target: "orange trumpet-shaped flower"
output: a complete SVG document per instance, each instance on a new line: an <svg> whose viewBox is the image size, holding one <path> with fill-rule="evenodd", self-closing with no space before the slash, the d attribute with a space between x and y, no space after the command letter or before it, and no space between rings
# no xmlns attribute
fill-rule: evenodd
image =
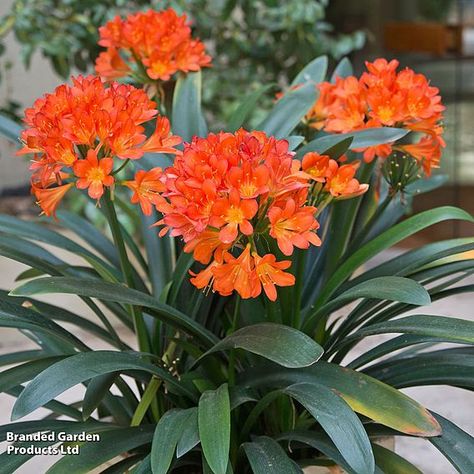
<svg viewBox="0 0 474 474"><path fill-rule="evenodd" d="M229 193L229 197L218 199L212 209L212 216L209 222L211 226L220 228L219 237L223 243L228 244L234 242L238 235L239 230L245 235L249 235L254 231L250 221L255 215L258 209L258 205L256 201L252 199L241 200L239 193L234 187Z"/></svg>
<svg viewBox="0 0 474 474"><path fill-rule="evenodd" d="M318 246L322 243L314 231L320 226L314 216L317 209L309 205L298 209L293 199L288 199L284 208L274 206L269 210L268 215L270 223L270 236L276 239L278 246L284 255L292 255L294 246L305 250L311 244Z"/></svg>
<svg viewBox="0 0 474 474"><path fill-rule="evenodd" d="M216 230L206 230L197 237L186 244L184 248L184 252L193 252L194 259L199 262L204 264L208 264L213 256L220 264L223 260L223 253L230 248L231 244L223 244L220 238L219 232Z"/></svg>
<svg viewBox="0 0 474 474"><path fill-rule="evenodd" d="M402 120L406 116L405 107L405 95L400 92L396 93L387 89L375 90L369 90L367 94L367 102L370 108L370 112L369 114L371 118L379 121L383 125L392 126L397 122Z"/></svg>
<svg viewBox="0 0 474 474"><path fill-rule="evenodd" d="M230 295L234 290L238 292L241 297L245 299L258 296L261 290L260 283L254 268L254 262L250 252L250 245L249 243L237 259L229 253L224 254L224 263L216 265L212 270L214 278L214 289L222 295Z"/></svg>
<svg viewBox="0 0 474 474"><path fill-rule="evenodd" d="M324 182L328 177L332 176L338 167L337 162L333 160L327 155L320 155L315 152L309 152L303 157L302 164L302 170L311 177L312 180L319 182Z"/></svg>
<svg viewBox="0 0 474 474"><path fill-rule="evenodd" d="M282 271L289 268L292 262L288 260L277 262L276 257L272 254L267 254L262 257L260 257L255 253L253 254L256 274L261 284L266 295L271 301L275 301L277 298L277 293L276 286L293 286L295 283L295 278L293 274Z"/></svg>
<svg viewBox="0 0 474 474"><path fill-rule="evenodd" d="M340 167L334 175L328 179L325 188L334 198L345 198L354 197L364 193L368 188L368 184L360 184L358 180L354 177L357 169L357 167L352 164L348 164Z"/></svg>
<svg viewBox="0 0 474 474"><path fill-rule="evenodd" d="M171 134L171 129L169 120L165 117L157 117L155 133L145 142L141 148L145 152L166 153L176 154L180 152L173 147L180 144L182 141L181 137Z"/></svg>
<svg viewBox="0 0 474 474"><path fill-rule="evenodd" d="M127 76L131 72L131 68L128 65L122 58L116 48L110 47L105 51L101 52L97 58L95 68L98 75L109 81Z"/></svg>
<svg viewBox="0 0 474 474"><path fill-rule="evenodd" d="M192 277L190 281L196 288L200 289L204 289L212 286L214 279L213 271L219 264L215 261L214 261L203 270L198 273L197 274L190 270L189 273Z"/></svg>
<svg viewBox="0 0 474 474"><path fill-rule="evenodd" d="M242 199L254 199L258 196L269 191L268 184L270 175L269 168L265 165L260 165L254 168L251 163L246 162L240 167L232 167L228 173L227 178L231 186L232 186L238 190Z"/></svg>
<svg viewBox="0 0 474 474"><path fill-rule="evenodd" d="M371 63L367 61L365 63L368 72L364 72L361 77L360 81L368 87L370 88L377 87L391 87L396 79L396 70L400 63L396 60L387 61L385 58L378 58Z"/></svg>
<svg viewBox="0 0 474 474"><path fill-rule="evenodd" d="M98 159L97 154L94 150L89 150L86 159L77 161L73 167L74 174L79 178L76 183L76 186L80 189L88 189L89 196L93 199L100 199L104 192L104 187L109 187L113 185L115 179L110 174L113 168L113 159L108 157Z"/></svg>
<svg viewBox="0 0 474 474"><path fill-rule="evenodd" d="M42 188L33 184L32 187L32 191L36 198L37 199L37 203L41 208L44 214L49 217L55 216L56 211L59 204L66 194L71 188L75 184L71 183L51 188Z"/></svg>
<svg viewBox="0 0 474 474"><path fill-rule="evenodd" d="M262 288L269 299L275 301L277 297L276 286L292 286L295 282L295 276L284 271L289 268L291 264L289 260L278 262L273 254L267 254L261 257L255 252L250 251L249 243L237 258L229 253L224 253L224 262L214 261L203 270L197 274L191 271L191 283L199 289L211 288L224 296L228 296L235 290L244 299L257 297L261 292Z"/></svg>
<svg viewBox="0 0 474 474"><path fill-rule="evenodd" d="M160 180L163 175L162 168L157 167L148 171L140 170L135 174L134 180L124 182L123 184L131 189L133 193L130 201L134 204L139 203L143 213L148 216L152 214L153 206L159 206L165 199L159 194L166 189L164 183Z"/></svg>
<svg viewBox="0 0 474 474"><path fill-rule="evenodd" d="M442 149L445 145L444 141L442 138L435 135L428 135L421 138L419 142L414 144L401 145L397 148L412 156L422 163L423 169L428 177L431 173L431 169L439 167Z"/></svg>

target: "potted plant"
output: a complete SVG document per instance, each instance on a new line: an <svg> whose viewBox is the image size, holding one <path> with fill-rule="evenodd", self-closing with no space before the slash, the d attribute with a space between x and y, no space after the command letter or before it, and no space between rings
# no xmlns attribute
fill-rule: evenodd
<svg viewBox="0 0 474 474"><path fill-rule="evenodd" d="M262 123L248 127L260 95L251 93L234 112L225 131L208 133L200 104L201 68L211 63L203 45L192 37L185 19L171 10L117 18L101 28L101 45L108 48L97 61L97 72L107 78L79 77L42 98L26 111L21 153L32 154L32 190L47 219L26 222L11 216L0 216L0 254L31 267L18 276L18 287L0 292L0 325L17 328L38 345L38 349L0 355L1 365L16 364L0 373L0 390L17 398L10 423L1 428L2 440L16 438L17 455L3 454L0 472L9 474L32 458L25 435L43 432L46 436L35 447L64 446L65 454L48 473L121 472L146 473L300 473L308 466L339 466L350 473L420 472L406 460L376 442L383 436L421 437L435 445L461 473L473 471L472 438L448 420L428 410L399 390L405 387L442 384L472 388L473 322L429 314L429 302L473 290L460 282L473 268L473 238L452 239L420 247L370 268L363 267L373 257L420 230L449 219L472 221L472 217L460 209L445 206L407 217L414 195L440 185L443 177L425 178L438 163L442 148L441 99L436 88L409 69L399 71L397 61L375 60L360 78L354 77L348 60L341 60L327 82L327 57L318 57L299 73ZM111 239L84 218L61 209L62 198L78 189L88 194L108 221ZM74 294L89 307L92 320L73 309L42 302L39 294ZM376 334L400 334L354 357L351 352L363 339ZM130 235L119 220L117 208L142 222L140 235ZM82 400L69 405L57 399L63 392L79 384L86 388ZM26 422L21 419L42 406L52 412L45 418ZM55 254L56 247L82 258L83 265L73 264ZM118 332L117 323L137 337L133 347ZM100 339L107 349L93 347L84 332Z"/></svg>

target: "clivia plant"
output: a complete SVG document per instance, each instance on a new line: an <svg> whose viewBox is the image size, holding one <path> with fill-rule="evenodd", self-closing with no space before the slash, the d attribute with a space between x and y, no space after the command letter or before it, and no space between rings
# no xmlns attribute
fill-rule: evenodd
<svg viewBox="0 0 474 474"><path fill-rule="evenodd" d="M212 61L183 18L171 10L145 12L110 22L100 29L101 44L108 49L97 59L97 76L77 77L36 101L26 112L20 154L31 155L32 192L46 217L34 222L0 215L0 254L31 267L18 276L19 287L0 293L0 325L18 329L39 348L0 356L1 365L15 365L0 373L1 392L16 397L11 423L0 428L3 441L8 433L100 433L100 442L79 442L80 455L65 455L50 468L48 473L86 473L101 467L103 473L302 473L307 466L336 466L356 474L420 472L415 466L378 443L382 436L422 437L439 449L460 473L474 471L473 439L450 421L428 410L398 389L423 385L448 385L472 389L473 322L428 314L430 302L474 290L461 281L474 270L473 237L434 242L370 266L365 264L388 248L423 229L449 219L473 221L464 210L443 206L407 218L414 195L439 187L444 178L430 175L442 156L442 104L438 91L424 76L379 58L356 78L347 59L340 62L327 81L327 58L314 59L277 98L270 114L253 130L247 126L258 105L258 93L244 98L225 130L209 134L200 105L202 68ZM104 234L83 217L62 210L64 195L85 192L108 221L110 233ZM91 309L87 318L73 309L42 302L36 296L61 293L75 295ZM34 456L2 454L0 473L11 473ZM82 399L69 405L57 397L77 384L85 387ZM118 210L141 222L140 231L131 236L121 222ZM372 335L397 335L361 352L357 345ZM64 250L84 260L81 266L58 257L53 248ZM42 406L51 412L44 419L20 420ZM136 335L136 345L121 336L125 330ZM100 350L91 345L85 333L101 341Z"/></svg>

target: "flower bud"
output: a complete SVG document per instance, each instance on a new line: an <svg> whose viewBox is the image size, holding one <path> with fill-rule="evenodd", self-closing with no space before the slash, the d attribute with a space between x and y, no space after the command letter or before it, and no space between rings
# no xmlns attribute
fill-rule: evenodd
<svg viewBox="0 0 474 474"><path fill-rule="evenodd" d="M382 169L382 173L390 188L390 193L394 194L398 192L403 193L405 189L408 185L421 178L419 164L415 158L402 152L394 151L384 162Z"/></svg>

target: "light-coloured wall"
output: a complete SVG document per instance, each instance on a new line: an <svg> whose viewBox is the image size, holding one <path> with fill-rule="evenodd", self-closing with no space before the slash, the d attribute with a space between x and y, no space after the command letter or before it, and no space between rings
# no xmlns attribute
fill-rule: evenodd
<svg viewBox="0 0 474 474"><path fill-rule="evenodd" d="M10 61L12 66L7 73L3 73L3 77L0 86L0 101L3 105L9 99L19 102L24 107L30 106L36 98L47 92L52 90L62 81L51 69L48 62L39 53L33 56L30 69L26 70L23 66L19 56L20 48L11 32L5 40L6 52L0 59L0 63L3 71L6 61ZM0 192L6 188L18 187L28 182L28 159L14 156L16 147L0 136ZM2 17L9 12L13 0L0 0L0 16Z"/></svg>

